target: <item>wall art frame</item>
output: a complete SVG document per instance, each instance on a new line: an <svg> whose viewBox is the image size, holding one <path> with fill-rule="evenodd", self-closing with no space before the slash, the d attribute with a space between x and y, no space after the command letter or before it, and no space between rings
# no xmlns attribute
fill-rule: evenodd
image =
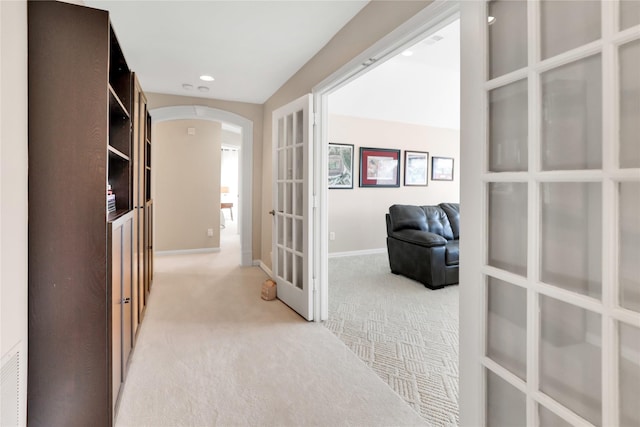
<svg viewBox="0 0 640 427"><path fill-rule="evenodd" d="M359 187L400 187L400 150L396 149L374 148L360 147L360 174Z"/></svg>

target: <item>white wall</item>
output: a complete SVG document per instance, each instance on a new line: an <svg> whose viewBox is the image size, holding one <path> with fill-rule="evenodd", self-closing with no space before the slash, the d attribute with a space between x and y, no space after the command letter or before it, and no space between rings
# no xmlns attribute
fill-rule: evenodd
<svg viewBox="0 0 640 427"><path fill-rule="evenodd" d="M354 189L329 189L329 231L335 233L335 240L329 242L329 253L334 253L372 250L386 248L386 232L385 215L392 204L434 205L443 202L459 202L460 169L459 158L459 131L454 129L436 128L413 124L331 115L329 119L329 143L354 144ZM401 150L401 186L397 188L359 188L359 147L389 148ZM429 178L427 187L404 187L404 150L425 151L429 153ZM450 157L454 158L454 181L431 181L431 156Z"/></svg>
<svg viewBox="0 0 640 427"><path fill-rule="evenodd" d="M155 251L199 250L220 248L220 197L221 123L204 120L173 120L161 122L155 125L153 131L154 138L153 165L155 180L154 211ZM194 129L195 135L188 135L188 128ZM213 236L206 235L210 228L213 232Z"/></svg>
<svg viewBox="0 0 640 427"><path fill-rule="evenodd" d="M21 351L20 365L21 369L19 386L21 391L20 424L25 425L26 397L27 300L27 168L28 159L27 154L27 14L25 1L0 2L0 326L0 358L4 356L18 345Z"/></svg>

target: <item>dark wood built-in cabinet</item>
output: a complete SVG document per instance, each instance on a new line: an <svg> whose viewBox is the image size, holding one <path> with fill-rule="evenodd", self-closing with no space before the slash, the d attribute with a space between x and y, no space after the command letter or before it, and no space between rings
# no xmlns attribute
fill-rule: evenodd
<svg viewBox="0 0 640 427"><path fill-rule="evenodd" d="M27 408L28 424L34 426L75 425L110 426L114 424L122 384L125 380L129 358L149 294L152 266L152 229L150 187L150 120L143 92L128 66L106 11L61 2L28 1L29 118L29 334ZM115 210L109 211L106 198L108 185L116 197Z"/></svg>

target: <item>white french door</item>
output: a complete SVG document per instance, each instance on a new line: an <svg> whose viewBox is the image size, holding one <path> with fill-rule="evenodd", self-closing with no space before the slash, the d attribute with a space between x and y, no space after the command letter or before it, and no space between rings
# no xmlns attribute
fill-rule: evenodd
<svg viewBox="0 0 640 427"><path fill-rule="evenodd" d="M461 2L461 46L462 50L461 209L461 317L460 357L461 424L500 426L635 426L640 425L640 182L640 1L496 1Z"/></svg>
<svg viewBox="0 0 640 427"><path fill-rule="evenodd" d="M274 178L273 201L272 270L277 283L277 297L307 320L313 320L313 296L311 244L312 240L311 236L313 212L311 204L312 198L312 188L309 153L312 142L312 126L310 120L312 112L312 95L306 95L273 112L272 122L273 136L273 174Z"/></svg>

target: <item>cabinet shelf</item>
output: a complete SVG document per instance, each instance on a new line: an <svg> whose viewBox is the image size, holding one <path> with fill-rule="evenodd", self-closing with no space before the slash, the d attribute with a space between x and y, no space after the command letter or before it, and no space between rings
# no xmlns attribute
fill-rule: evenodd
<svg viewBox="0 0 640 427"><path fill-rule="evenodd" d="M107 216L107 222L112 222L116 221L116 220L131 211L127 209L120 209L112 212L109 212Z"/></svg>
<svg viewBox="0 0 640 427"><path fill-rule="evenodd" d="M115 156L125 161L130 161L130 157L126 155L112 146L108 146L110 160L112 156Z"/></svg>

